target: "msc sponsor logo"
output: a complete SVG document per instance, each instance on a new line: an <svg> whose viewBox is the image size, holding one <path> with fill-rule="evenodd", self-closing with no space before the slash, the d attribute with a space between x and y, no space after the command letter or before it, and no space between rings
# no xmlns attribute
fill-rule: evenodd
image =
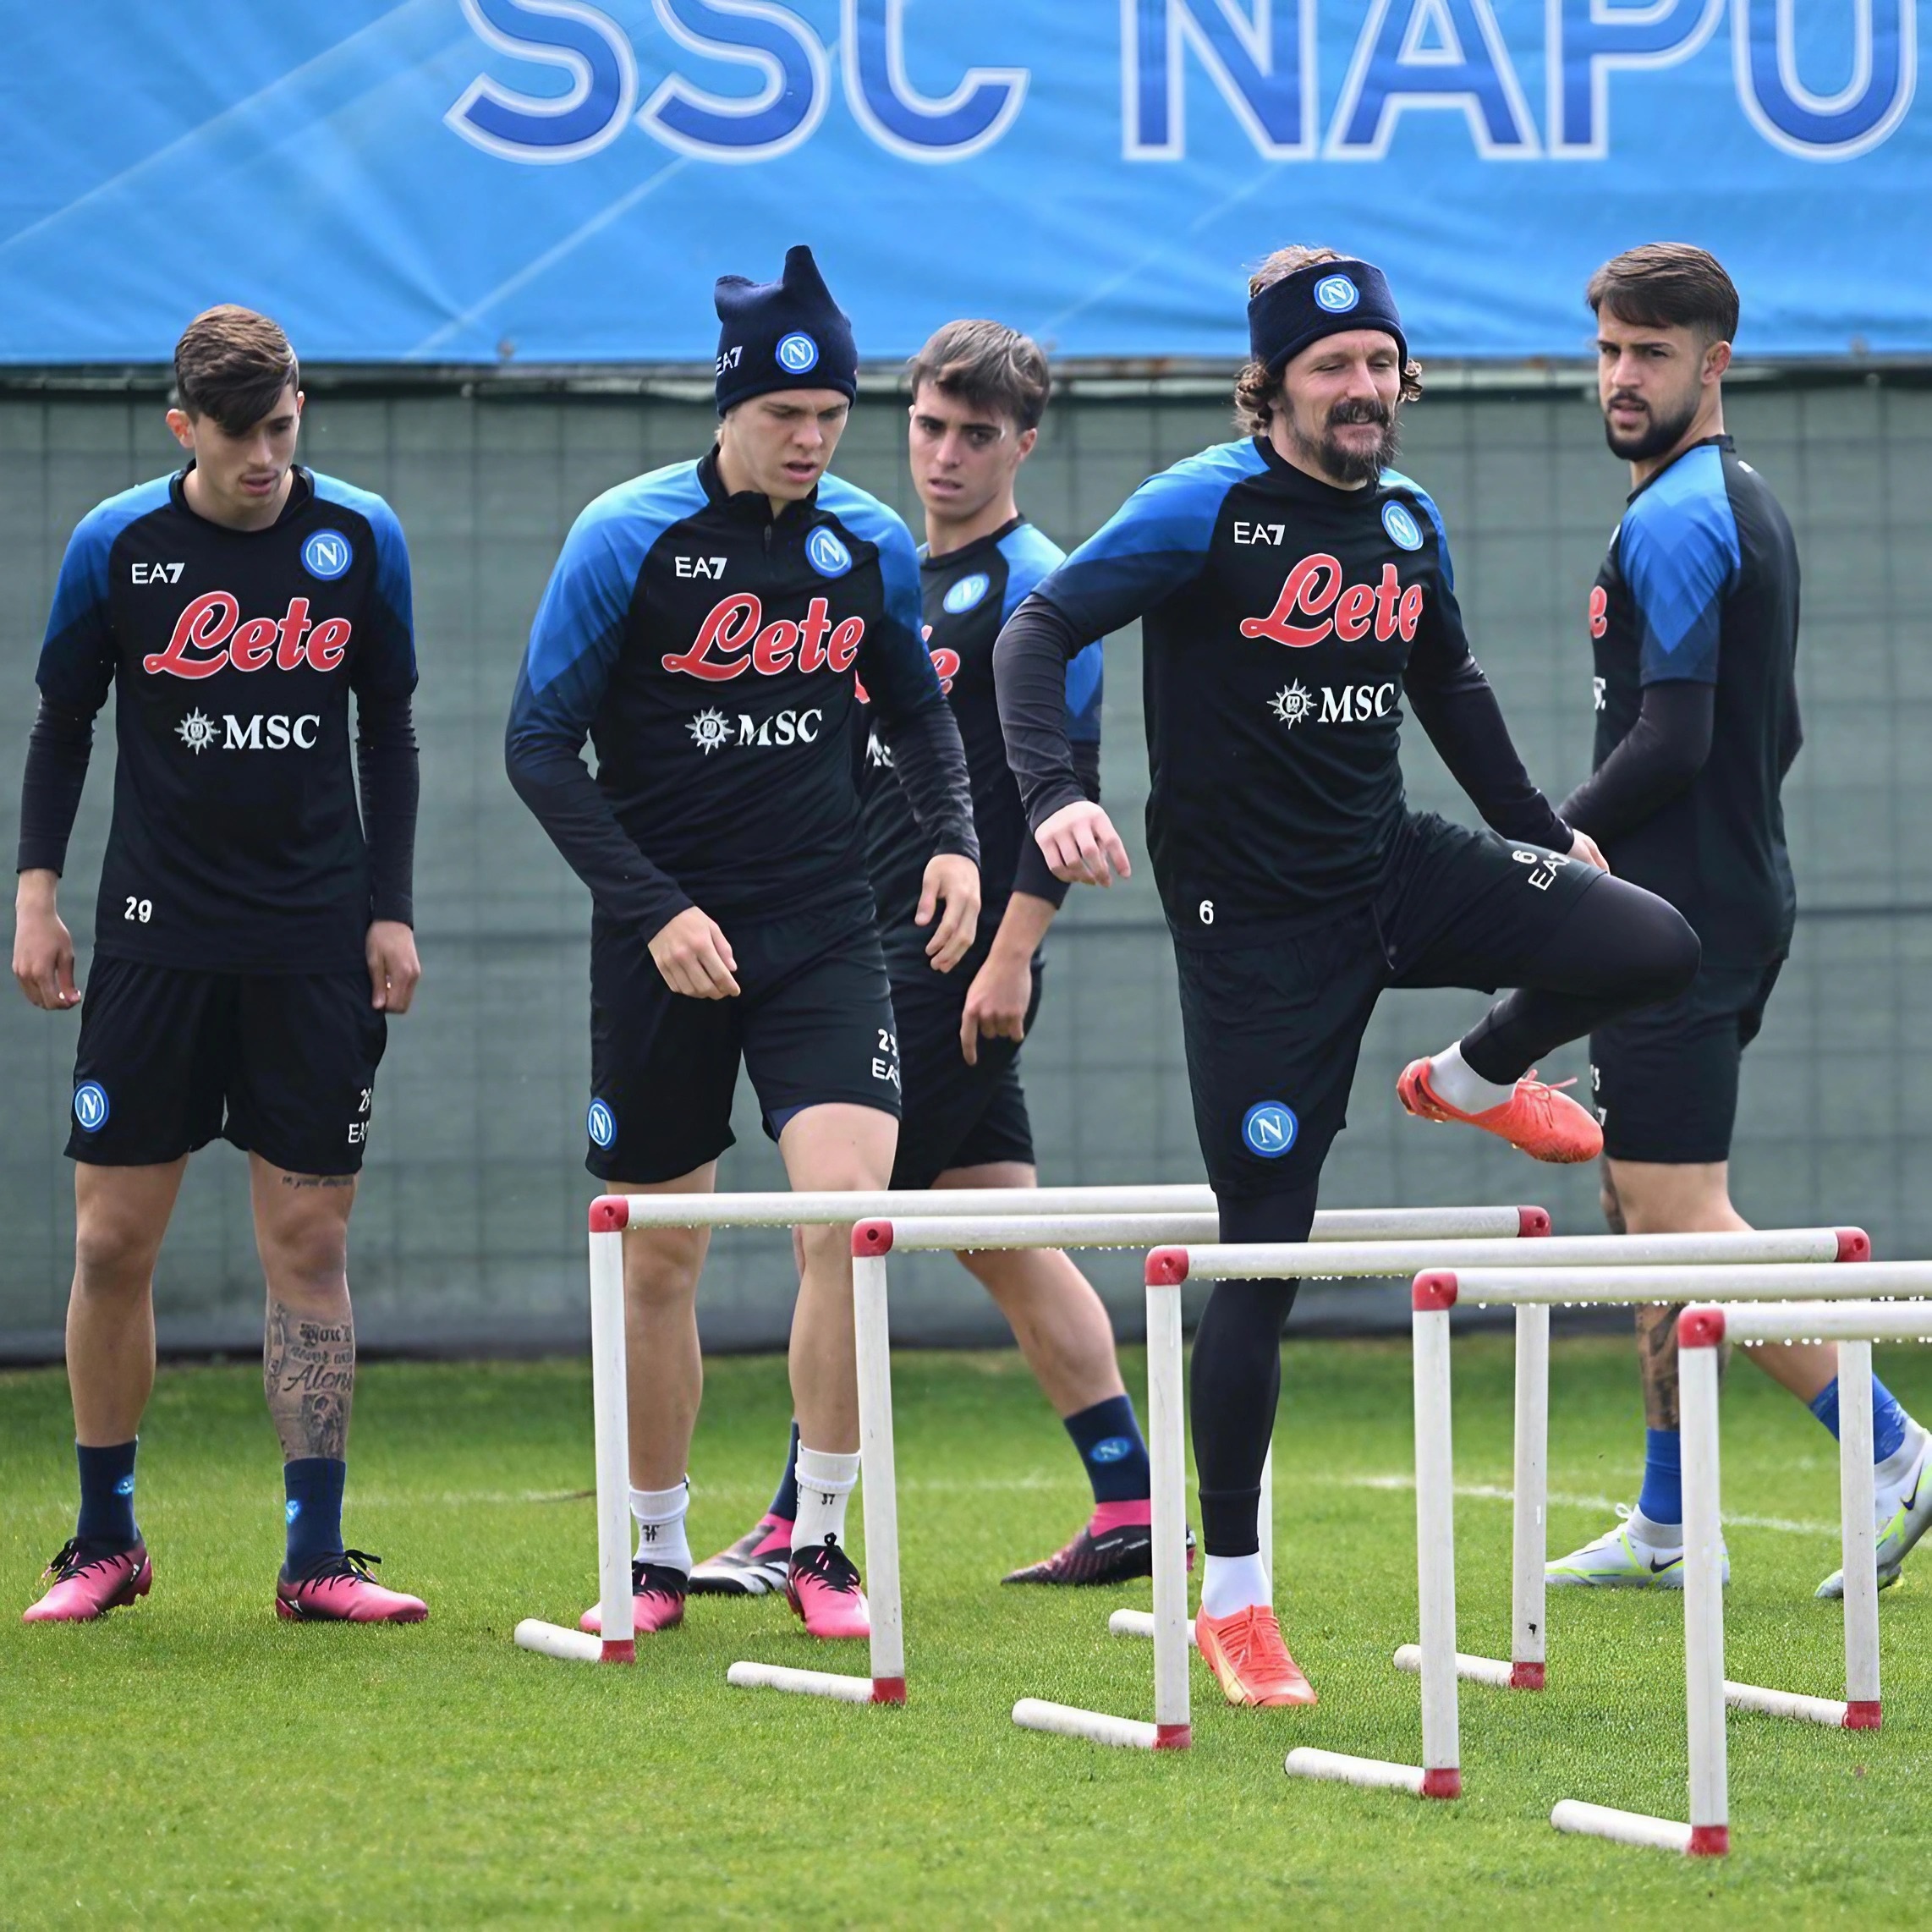
<svg viewBox="0 0 1932 1932"><path fill-rule="evenodd" d="M990 588L991 581L989 574L976 572L961 579L948 588L942 600L942 607L947 613L958 615L973 609L982 601Z"/></svg>
<svg viewBox="0 0 1932 1932"><path fill-rule="evenodd" d="M142 657L144 672L198 680L228 668L251 674L271 666L284 672L305 667L322 672L336 671L343 661L354 631L350 619L332 617L310 625L308 600L293 597L281 618L261 617L241 620L239 600L230 592L217 590L195 598L180 612L166 648Z"/></svg>
<svg viewBox="0 0 1932 1932"><path fill-rule="evenodd" d="M823 723L824 711L816 708L804 711L784 710L760 719L741 713L734 722L722 711L709 708L694 715L688 727L694 742L705 756L727 746L771 748L818 742Z"/></svg>
<svg viewBox="0 0 1932 1932"><path fill-rule="evenodd" d="M830 578L842 576L852 568L852 559L849 551L835 532L826 526L821 525L815 528L806 540L805 549L808 562L820 575Z"/></svg>
<svg viewBox="0 0 1932 1932"><path fill-rule="evenodd" d="M802 332L794 332L781 338L776 348L776 359L781 367L794 375L809 372L819 362L819 348L812 337Z"/></svg>
<svg viewBox="0 0 1932 1932"><path fill-rule="evenodd" d="M607 1150L614 1143L617 1128L614 1112L606 1101L594 1098L589 1105L586 1124L589 1139L600 1149Z"/></svg>
<svg viewBox="0 0 1932 1932"><path fill-rule="evenodd" d="M1253 1153L1264 1159L1276 1159L1286 1155L1293 1147L1299 1132L1298 1118L1289 1107L1277 1100L1264 1100L1251 1106L1242 1119L1243 1141Z"/></svg>
<svg viewBox="0 0 1932 1932"><path fill-rule="evenodd" d="M73 1100L73 1110L75 1121L82 1132L92 1133L106 1124L110 1114L110 1104L105 1088L98 1081L88 1080L76 1088Z"/></svg>
<svg viewBox="0 0 1932 1932"><path fill-rule="evenodd" d="M814 596L800 622L781 619L764 624L762 602L755 593L738 593L720 601L705 617L689 650L664 656L660 662L666 672L687 674L713 683L731 681L749 671L772 677L794 670L809 674L826 668L840 674L851 668L864 633L864 620L853 615L832 624L827 599Z"/></svg>
<svg viewBox="0 0 1932 1932"><path fill-rule="evenodd" d="M1359 298L1358 288L1351 278L1345 274L1336 274L1323 278L1315 284L1313 293L1317 305L1328 313L1346 313L1357 306Z"/></svg>
<svg viewBox="0 0 1932 1932"><path fill-rule="evenodd" d="M230 713L223 716L220 726L198 709L189 712L177 727L177 734L195 755L215 747L228 750L310 750L316 746L321 722L320 714L255 714L244 721Z"/></svg>
<svg viewBox="0 0 1932 1932"><path fill-rule="evenodd" d="M1342 643L1360 642L1371 635L1383 643L1399 634L1404 642L1413 642L1423 607L1424 592L1421 584L1402 586L1394 562L1384 563L1378 584L1346 584L1340 560L1327 553L1315 553L1299 561L1288 573L1275 606L1266 617L1245 618L1238 627L1244 638L1265 638L1291 648L1310 648L1332 634ZM1310 623L1296 623L1298 617L1320 620Z"/></svg>
<svg viewBox="0 0 1932 1932"><path fill-rule="evenodd" d="M337 530L324 528L312 532L301 546L300 557L305 568L313 576L323 581L333 581L344 574L353 563L354 553L349 540Z"/></svg>
<svg viewBox="0 0 1932 1932"><path fill-rule="evenodd" d="M1390 716L1396 708L1397 686L1394 681L1321 688L1318 694L1295 681L1269 700L1272 713L1290 729L1307 721L1328 725L1367 723Z"/></svg>
<svg viewBox="0 0 1932 1932"><path fill-rule="evenodd" d="M1415 552L1422 547L1424 541L1423 534L1413 516L1404 504L1391 501L1385 506L1381 513L1383 525L1391 540L1404 551Z"/></svg>

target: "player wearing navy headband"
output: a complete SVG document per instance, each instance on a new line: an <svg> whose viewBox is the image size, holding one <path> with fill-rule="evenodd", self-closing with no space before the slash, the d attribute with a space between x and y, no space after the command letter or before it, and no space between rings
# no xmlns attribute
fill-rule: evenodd
<svg viewBox="0 0 1932 1932"><path fill-rule="evenodd" d="M1397 1091L1412 1113L1473 1124L1543 1160L1589 1160L1601 1144L1590 1115L1528 1073L1535 1059L1618 1012L1679 992L1697 969L1696 936L1666 903L1607 874L1590 839L1571 831L1528 778L1463 630L1442 519L1423 488L1391 469L1400 403L1420 392L1393 299L1379 270L1329 251L1286 249L1250 282L1251 361L1237 385L1243 440L1206 451L1151 479L1024 604L1002 633L995 662L1008 749L1040 845L1060 876L1106 885L1128 861L1106 813L1080 793L1057 701L1066 659L1086 639L1142 617L1150 767L1149 848L1176 949L1197 1129L1227 1242L1298 1242L1310 1231L1320 1168L1343 1117L1363 1030L1385 986L1516 986L1457 1044L1406 1069ZM1259 1484L1278 1394L1280 1338L1295 1284L1249 1280L1216 1286L1194 1349L1192 1409L1205 1564L1197 1641L1232 1703L1304 1704L1315 1695L1283 1644L1257 1551ZM1479 832L1407 809L1397 752L1404 697L1493 832Z"/></svg>
<svg viewBox="0 0 1932 1932"><path fill-rule="evenodd" d="M171 430L189 458L183 470L108 499L81 521L65 552L37 672L41 696L23 786L14 972L30 1002L58 1013L80 1003L72 941L55 903L100 708L114 689L118 768L77 1051L74 1106L77 1254L66 1331L82 1494L76 1534L49 1566L53 1582L28 1621L85 1621L148 1594L153 1571L134 1512L135 1438L155 1374L152 1271L190 1154L219 1134L247 1152L256 1240L267 1281L264 1384L285 1461L287 1550L275 1605L284 1619L415 1622L425 1604L373 1583L365 1554L344 1549L340 1523L356 1353L346 1273L347 1232L389 1014L407 1012L420 973L411 927L411 867L418 782L410 700L415 681L409 563L399 524L383 500L294 463L302 399L294 353L274 321L224 306L197 316L177 344ZM360 818L350 754L352 692Z"/></svg>
<svg viewBox="0 0 1932 1932"><path fill-rule="evenodd" d="M1784 832L1780 788L1802 742L1795 677L1800 573L1792 534L1773 492L1725 434L1721 388L1740 313L1737 290L1715 257L1688 244L1658 244L1628 250L1597 272L1586 294L1597 321L1600 397L1610 449L1629 464L1633 494L1588 601L1597 722L1594 774L1563 804L1565 819L1594 836L1620 873L1670 900L1700 934L1704 957L1695 984L1671 1002L1597 1028L1591 1040L1592 1073L1605 1139L1603 1207L1617 1232L1743 1230L1728 1193L1728 1161L1743 1050L1757 1035L1793 934L1795 891ZM1683 1551L1675 1306L1637 1310L1647 1426L1646 1465L1637 1506L1605 1534L1548 1566L1553 1585L1682 1588ZM1932 1524L1932 1440L1874 1376L1872 1391L1880 1587L1896 1581L1904 1556ZM1837 1347L1829 1343L1754 1348L1749 1357L1838 1433ZM1836 1572L1818 1594L1842 1594Z"/></svg>
<svg viewBox="0 0 1932 1932"><path fill-rule="evenodd" d="M993 321L958 321L938 331L911 363L910 459L929 539L920 563L926 645L965 743L982 863L982 930L970 953L952 973L937 973L912 916L930 845L893 770L893 753L875 730L867 733L864 816L867 857L891 980L904 1085L904 1112L891 1183L894 1188L1035 1187L1038 1177L1018 1056L1040 1002L1043 940L1065 892L1030 837L1002 735L993 686L992 652L1001 624L1062 553L1018 512L1016 475L1035 445L1050 385L1046 359L1034 342ZM1033 1250L960 1255L1011 1321L1023 1352L1078 1450L1094 1494L1090 1519L1063 1549L1006 1580L1069 1584L1109 1583L1148 1573L1150 1562L1148 1460L1141 1433L1117 1367L1110 1319L1091 1286L1064 1253ZM797 1503L796 1469L788 1463L769 1511L744 1538L693 1572L694 1590L755 1594L782 1584ZM1065 667L1065 712L1072 755L1086 796L1098 799L1102 646L1094 640Z"/></svg>
<svg viewBox="0 0 1932 1932"><path fill-rule="evenodd" d="M894 1018L866 872L854 780L855 682L862 678L926 843L908 916L935 969L954 969L974 941L980 893L970 797L958 732L919 637L918 563L905 524L877 500L826 473L858 387L853 333L805 247L791 249L780 282L718 281L717 443L702 459L657 470L605 493L576 520L537 613L508 728L512 782L593 895L590 1169L616 1190L688 1192L713 1188L742 1057L794 1188L881 1189L893 1166L901 1079ZM686 1462L701 1385L694 1299L705 1234L670 1229L636 1232L625 1243L637 1628L650 1633L680 1621L689 1583ZM806 1229L791 1354L801 1498L788 1558L787 1594L814 1635L861 1638L869 1629L858 1573L841 1547L846 1502L857 1481L859 1447L848 1228ZM595 779L580 757L587 734L598 753Z"/></svg>

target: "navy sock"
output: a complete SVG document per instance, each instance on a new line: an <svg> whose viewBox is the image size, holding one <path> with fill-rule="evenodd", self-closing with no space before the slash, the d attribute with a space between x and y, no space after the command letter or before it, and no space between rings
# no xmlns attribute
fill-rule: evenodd
<svg viewBox="0 0 1932 1932"><path fill-rule="evenodd" d="M140 1539L134 1512L134 1472L137 1441L99 1448L76 1444L81 1497L76 1534L79 1540L105 1555L130 1549Z"/></svg>
<svg viewBox="0 0 1932 1932"><path fill-rule="evenodd" d="M1650 1522L1667 1525L1682 1523L1681 1437L1678 1431L1647 1429L1644 1475L1637 1507Z"/></svg>
<svg viewBox="0 0 1932 1932"><path fill-rule="evenodd" d="M321 1559L342 1554L341 1518L346 1472L346 1462L338 1458L312 1457L293 1460L284 1464L287 1532L286 1571L290 1578L303 1578Z"/></svg>
<svg viewBox="0 0 1932 1932"><path fill-rule="evenodd" d="M1909 1418L1894 1396L1874 1375L1872 1379L1874 1463L1886 1461L1901 1446ZM1807 1406L1836 1440L1840 1436L1839 1378L1835 1377Z"/></svg>
<svg viewBox="0 0 1932 1932"><path fill-rule="evenodd" d="M1063 1419L1063 1424L1080 1455L1097 1504L1145 1499L1150 1495L1150 1472L1147 1452L1130 1397L1122 1393Z"/></svg>
<svg viewBox="0 0 1932 1932"><path fill-rule="evenodd" d="M795 1419L791 1424L789 1446L785 1469L767 1513L789 1523L797 1521L799 1506L797 1460L800 1441L799 1426Z"/></svg>

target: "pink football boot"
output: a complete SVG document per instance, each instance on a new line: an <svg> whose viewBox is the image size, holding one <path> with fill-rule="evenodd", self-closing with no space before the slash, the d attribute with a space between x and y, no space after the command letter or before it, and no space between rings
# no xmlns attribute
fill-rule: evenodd
<svg viewBox="0 0 1932 1932"><path fill-rule="evenodd" d="M669 1567L634 1561L632 1567L634 1635L641 1637L675 1627L682 1622L689 1581L684 1572ZM589 1634L601 1635L601 1605L594 1605L580 1617L579 1628Z"/></svg>
<svg viewBox="0 0 1932 1932"><path fill-rule="evenodd" d="M359 1551L345 1550L339 1556L326 1560L315 1573L298 1581L283 1575L277 1578L276 1612L283 1620L410 1623L426 1619L428 1605L419 1598L387 1589L374 1582L369 1569L381 1559Z"/></svg>
<svg viewBox="0 0 1932 1932"><path fill-rule="evenodd" d="M870 1638L869 1609L861 1589L859 1572L832 1535L827 1534L822 1545L795 1550L790 1554L786 1597L812 1636L828 1640Z"/></svg>
<svg viewBox="0 0 1932 1932"><path fill-rule="evenodd" d="M69 1540L42 1573L54 1581L44 1594L22 1614L25 1623L95 1621L115 1608L128 1605L150 1593L153 1569L144 1543L137 1541L130 1549L116 1554L90 1557L82 1556L79 1539Z"/></svg>

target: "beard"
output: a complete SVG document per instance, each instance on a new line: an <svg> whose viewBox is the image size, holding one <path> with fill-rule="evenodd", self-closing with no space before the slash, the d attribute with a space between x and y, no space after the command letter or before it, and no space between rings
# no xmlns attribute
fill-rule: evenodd
<svg viewBox="0 0 1932 1932"><path fill-rule="evenodd" d="M1318 437L1305 436L1298 423L1291 418L1288 434L1298 454L1344 486L1353 487L1375 482L1394 459L1400 445L1396 409L1373 401L1354 400L1338 403L1329 411ZM1338 428L1364 424L1379 425L1382 432L1374 446L1365 452L1342 442L1335 433Z"/></svg>
<svg viewBox="0 0 1932 1932"><path fill-rule="evenodd" d="M1644 410L1644 420L1638 431L1621 436L1605 414L1605 430L1607 446L1614 455L1627 461L1639 462L1666 453L1674 447L1694 420L1698 400L1694 394L1686 403L1662 410L1647 404L1638 404ZM1628 397L1612 397L1611 401L1635 401Z"/></svg>

